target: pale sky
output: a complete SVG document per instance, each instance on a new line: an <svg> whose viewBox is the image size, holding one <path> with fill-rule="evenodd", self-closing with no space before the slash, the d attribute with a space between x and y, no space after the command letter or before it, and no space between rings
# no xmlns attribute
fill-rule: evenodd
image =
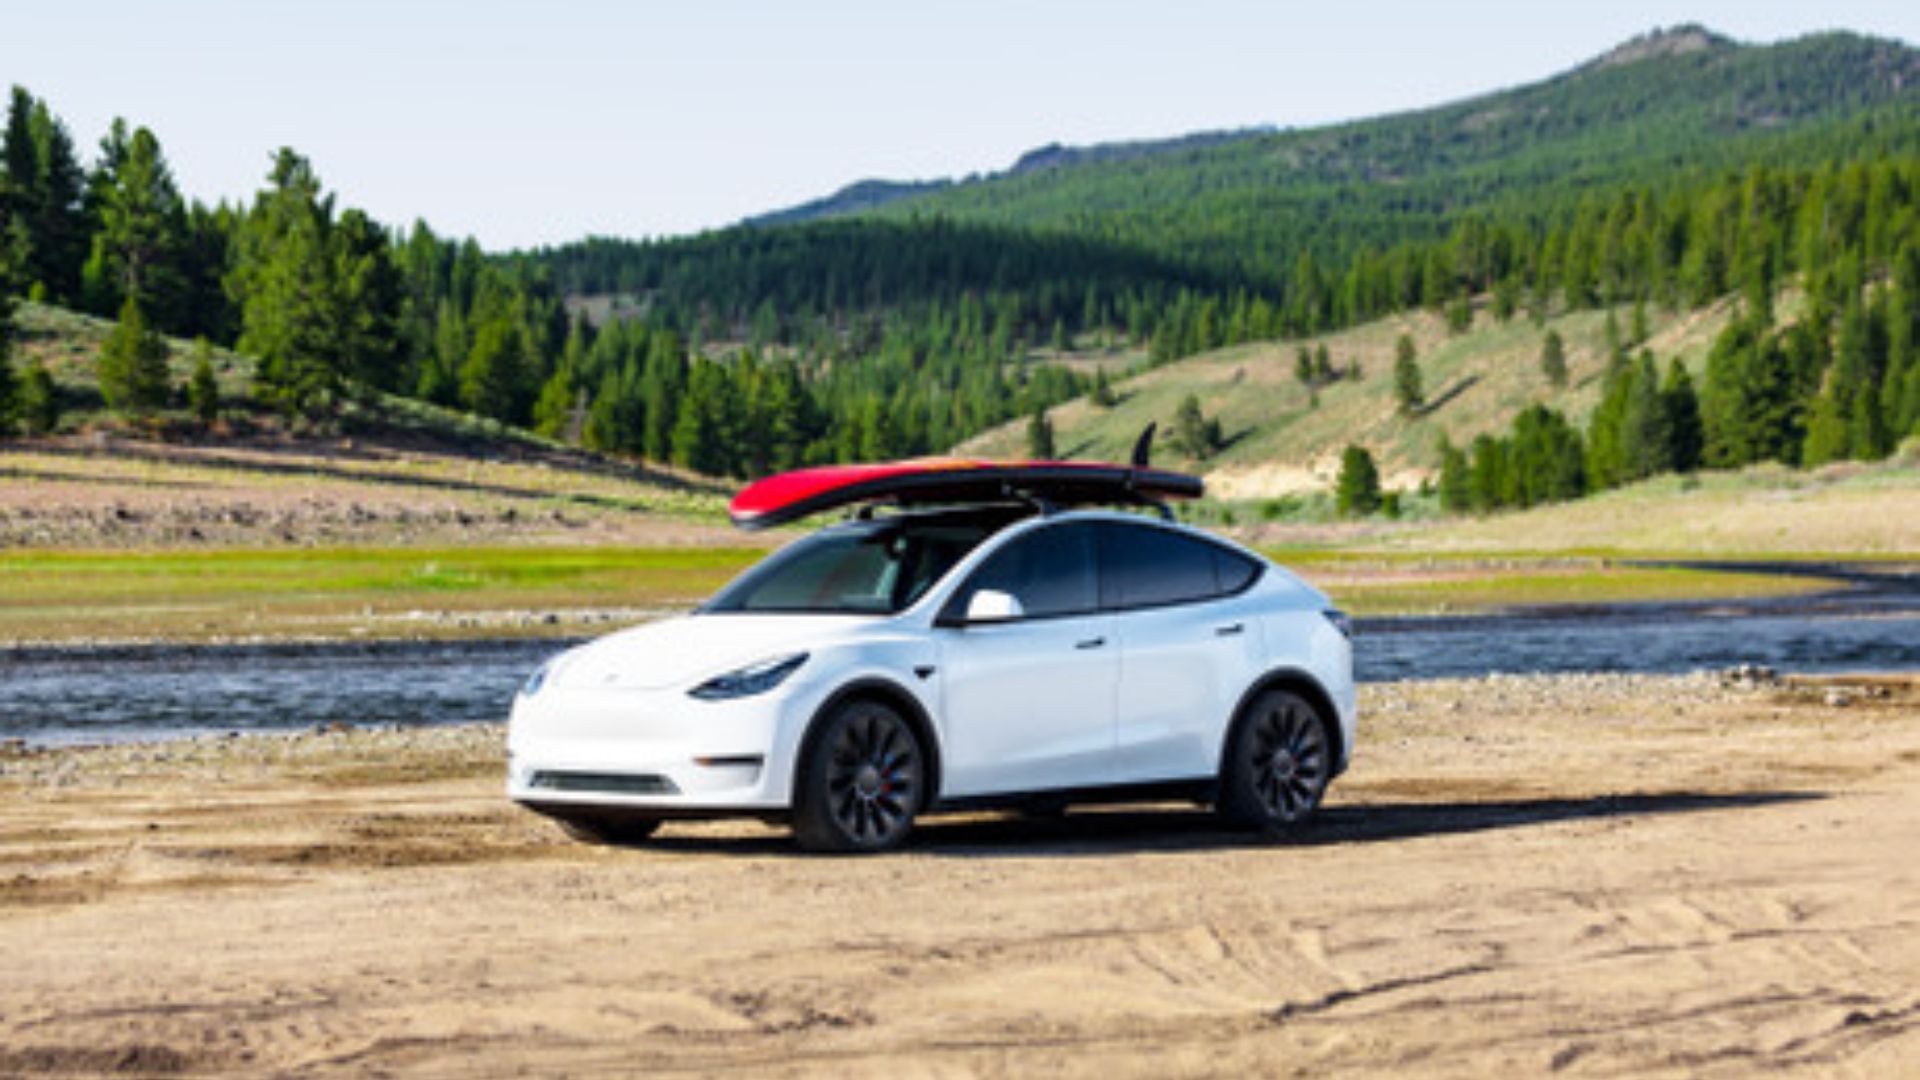
<svg viewBox="0 0 1920 1080"><path fill-rule="evenodd" d="M260 0L7 3L0 21L0 83L21 83L53 104L89 160L114 115L154 128L186 193L208 200L246 198L262 184L274 148L288 144L308 156L339 199L393 225L424 217L441 235L474 235L489 249L562 242L590 234L642 237L692 232L820 196L856 179L954 176L1003 169L1025 150L1054 141L1077 144L1263 124L1298 127L1417 108L1550 76L1652 27L1695 21L1744 41L1769 42L1831 27L1920 42L1920 2L1648 2L1270 2L1199 0L1163 3L868 0L668 3L349 0L299 4Z"/></svg>

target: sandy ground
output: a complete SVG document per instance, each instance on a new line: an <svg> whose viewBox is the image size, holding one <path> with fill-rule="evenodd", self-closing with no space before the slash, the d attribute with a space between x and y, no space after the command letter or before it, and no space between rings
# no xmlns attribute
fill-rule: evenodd
<svg viewBox="0 0 1920 1080"><path fill-rule="evenodd" d="M1311 834L1295 845L1253 844L1189 808L1076 812L1057 822L979 816L928 823L903 855L855 860L797 856L779 832L757 824L679 826L643 850L575 846L497 796L499 730L314 734L0 757L0 1076L75 1073L470 1076L664 1073L1151 1076L1363 1073L1637 1075L1913 1075L1920 1063L1920 689L1912 680L1848 687L1587 676L1420 683L1367 688L1360 755Z"/></svg>

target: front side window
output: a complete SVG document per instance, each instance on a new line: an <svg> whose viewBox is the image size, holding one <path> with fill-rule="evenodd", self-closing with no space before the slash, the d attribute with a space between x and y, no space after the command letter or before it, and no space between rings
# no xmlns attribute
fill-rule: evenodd
<svg viewBox="0 0 1920 1080"><path fill-rule="evenodd" d="M784 548L727 587L700 609L702 613L894 614L908 607L997 527L986 522L950 522L944 523L882 522L827 530Z"/></svg>
<svg viewBox="0 0 1920 1080"><path fill-rule="evenodd" d="M962 617L974 593L984 588L1009 593L1019 601L1025 618L1044 618L1090 613L1099 606L1093 530L1083 523L1044 527L1016 539L984 561L964 588L958 591L948 609L949 617Z"/></svg>

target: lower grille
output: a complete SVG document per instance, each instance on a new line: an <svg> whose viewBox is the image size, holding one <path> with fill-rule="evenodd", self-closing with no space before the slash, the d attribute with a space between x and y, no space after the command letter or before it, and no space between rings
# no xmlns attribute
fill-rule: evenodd
<svg viewBox="0 0 1920 1080"><path fill-rule="evenodd" d="M531 788L557 791L647 795L679 795L678 787L667 777L655 774L622 774L561 771L536 771L528 782Z"/></svg>

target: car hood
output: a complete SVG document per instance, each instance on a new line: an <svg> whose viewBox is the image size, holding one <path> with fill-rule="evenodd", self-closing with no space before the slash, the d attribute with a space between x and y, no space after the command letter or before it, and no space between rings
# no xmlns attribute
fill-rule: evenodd
<svg viewBox="0 0 1920 1080"><path fill-rule="evenodd" d="M570 689L660 689L702 680L768 659L815 649L875 621L869 616L844 616L708 614L670 618L617 633L572 651L557 662L551 678L555 686Z"/></svg>

